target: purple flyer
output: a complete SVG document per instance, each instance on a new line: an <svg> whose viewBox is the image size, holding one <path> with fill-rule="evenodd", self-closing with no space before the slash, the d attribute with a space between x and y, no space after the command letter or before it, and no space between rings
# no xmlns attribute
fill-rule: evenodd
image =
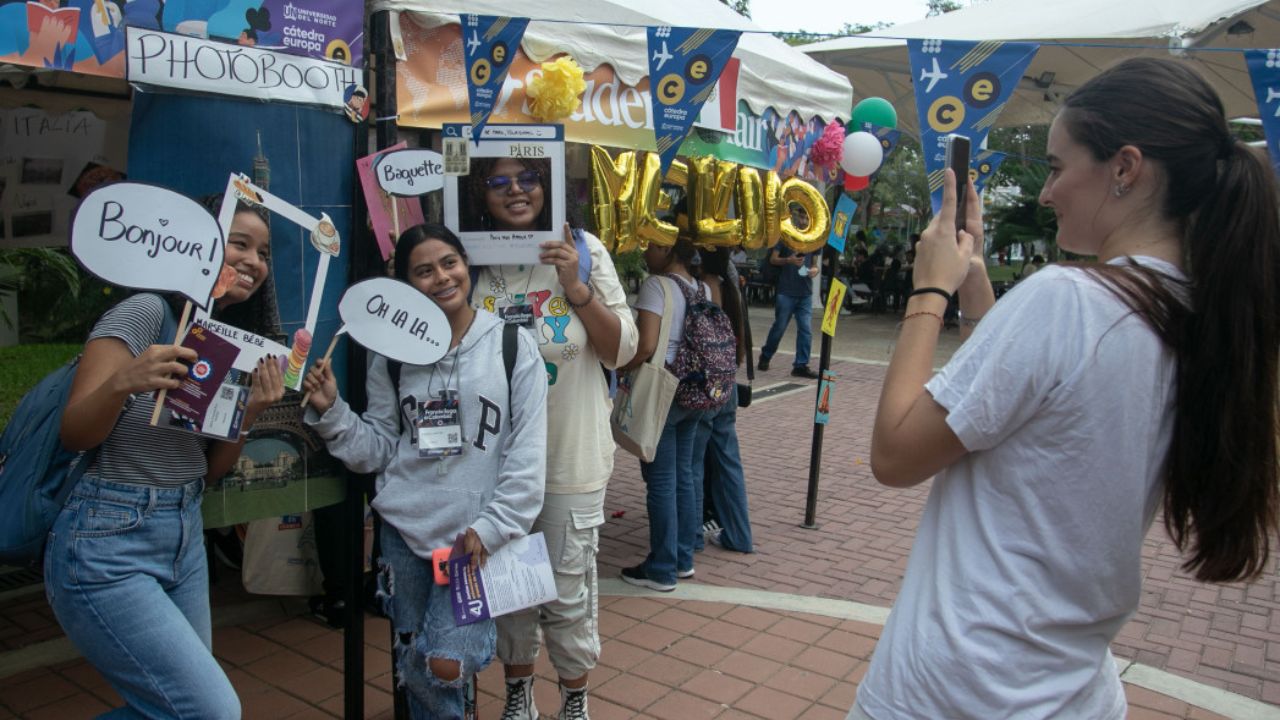
<svg viewBox="0 0 1280 720"><path fill-rule="evenodd" d="M165 404L175 413L200 423L214 398L216 392L228 375L239 352L239 348L198 323L193 323L180 345L195 350L198 358L191 366L180 387L167 393Z"/></svg>
<svg viewBox="0 0 1280 720"><path fill-rule="evenodd" d="M459 555L455 553L449 560L450 595L456 624L462 626L491 618L485 598L484 585L481 572L470 565L471 556L469 554Z"/></svg>

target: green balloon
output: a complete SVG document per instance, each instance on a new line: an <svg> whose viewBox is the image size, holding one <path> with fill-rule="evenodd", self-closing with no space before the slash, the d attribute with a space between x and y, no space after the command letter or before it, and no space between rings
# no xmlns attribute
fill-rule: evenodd
<svg viewBox="0 0 1280 720"><path fill-rule="evenodd" d="M850 127L852 131L862 131L862 123L867 122L878 126L896 129L897 123L897 114L892 104L883 98L875 97L869 97L858 102L852 109Z"/></svg>

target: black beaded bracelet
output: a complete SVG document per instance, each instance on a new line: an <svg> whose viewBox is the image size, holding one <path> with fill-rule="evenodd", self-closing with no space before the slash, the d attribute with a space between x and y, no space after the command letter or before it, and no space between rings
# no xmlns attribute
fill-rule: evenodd
<svg viewBox="0 0 1280 720"><path fill-rule="evenodd" d="M950 303L952 299L952 294L938 287L921 287L911 291L908 297L912 297L918 295L931 293L940 295L945 298L948 303Z"/></svg>

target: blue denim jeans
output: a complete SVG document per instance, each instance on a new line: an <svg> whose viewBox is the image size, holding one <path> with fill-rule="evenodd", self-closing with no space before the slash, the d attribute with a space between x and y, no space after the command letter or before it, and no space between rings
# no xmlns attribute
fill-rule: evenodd
<svg viewBox="0 0 1280 720"><path fill-rule="evenodd" d="M769 332L765 345L761 348L760 355L761 359L768 361L776 352L790 319L793 315L797 324L795 366L804 366L809 364L812 340L811 324L812 314L812 294L797 296L778 294L775 298L775 318Z"/></svg>
<svg viewBox="0 0 1280 720"><path fill-rule="evenodd" d="M684 409L673 402L652 463L641 462L641 472L646 485L646 501L649 520L650 550L644 563L645 574L653 581L666 584L676 583L676 569L687 570L693 567L694 544L702 521L694 487L693 448L697 424L704 411Z"/></svg>
<svg viewBox="0 0 1280 720"><path fill-rule="evenodd" d="M200 505L203 482L198 479L176 489L108 482L88 476L82 478L50 531L44 563L46 596L68 638L128 704L101 717L114 718L169 717L178 718L239 719L241 710L237 694L211 652L212 634L207 567Z"/></svg>
<svg viewBox="0 0 1280 720"><path fill-rule="evenodd" d="M736 383L728 401L719 409L705 413L697 425L692 464L695 491L697 495L697 516L700 522L703 516L704 500L703 493L706 486L721 527L720 543L724 548L745 553L754 552L744 475L736 429L737 389ZM703 482L709 464L714 471L709 485ZM695 551L703 549L703 538L699 533L695 540Z"/></svg>
<svg viewBox="0 0 1280 720"><path fill-rule="evenodd" d="M419 557L410 550L396 529L383 522L380 533L381 559L378 593L387 615L391 617L395 636L393 652L400 684L407 689L411 717L417 720L462 720L464 705L464 689L468 678L486 667L494 657L496 641L495 622L491 619L461 626L455 625L448 586L436 584L430 561ZM461 666L458 678L448 681L438 678L427 666L431 658L458 661Z"/></svg>

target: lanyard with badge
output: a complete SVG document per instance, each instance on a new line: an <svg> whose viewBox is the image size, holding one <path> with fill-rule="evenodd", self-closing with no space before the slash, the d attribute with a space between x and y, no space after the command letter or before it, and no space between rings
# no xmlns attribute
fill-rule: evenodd
<svg viewBox="0 0 1280 720"><path fill-rule="evenodd" d="M419 459L441 459L462 454L464 440L460 418L459 390L451 386L458 361L458 348L454 348L453 362L443 390L432 392L437 369L433 366L428 385L428 401L420 404L415 424Z"/></svg>
<svg viewBox="0 0 1280 720"><path fill-rule="evenodd" d="M527 327L532 327L535 320L534 308L532 304L527 302L528 291L535 268L530 266L526 283L525 292L514 296L508 294L508 285L502 267L498 266L498 271L504 296L511 303L498 309L497 313L505 324Z"/></svg>

